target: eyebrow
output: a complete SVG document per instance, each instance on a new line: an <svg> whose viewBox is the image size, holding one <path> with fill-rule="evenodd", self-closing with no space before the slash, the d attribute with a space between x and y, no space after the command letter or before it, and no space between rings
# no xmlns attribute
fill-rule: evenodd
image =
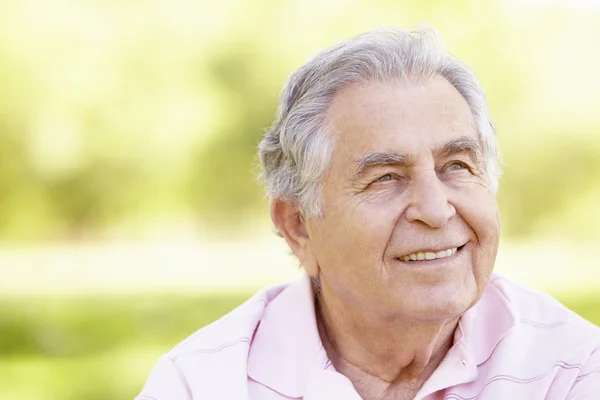
<svg viewBox="0 0 600 400"><path fill-rule="evenodd" d="M372 167L377 166L390 165L405 166L409 164L409 156L392 152L373 152L361 158L355 162L356 167L356 171L353 176L353 180L355 180L361 176L365 171Z"/></svg>
<svg viewBox="0 0 600 400"><path fill-rule="evenodd" d="M357 179L368 169L375 166L382 166L386 165L405 166L409 165L413 162L411 156L406 154L401 154L394 152L373 152L355 161L356 171L353 176L353 180ZM467 153L474 163L480 165L482 157L482 152L480 144L477 140L469 136L461 136L446 143L440 148L434 150L434 157L447 157L459 153Z"/></svg>
<svg viewBox="0 0 600 400"><path fill-rule="evenodd" d="M447 157L459 153L467 153L474 163L479 166L483 157L481 146L479 141L469 136L462 136L448 142L440 149L434 151L434 157Z"/></svg>

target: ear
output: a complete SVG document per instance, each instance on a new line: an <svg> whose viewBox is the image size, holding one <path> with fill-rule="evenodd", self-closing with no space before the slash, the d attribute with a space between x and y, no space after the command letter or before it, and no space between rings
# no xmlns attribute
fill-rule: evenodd
<svg viewBox="0 0 600 400"><path fill-rule="evenodd" d="M278 231L284 238L293 252L309 275L314 276L318 275L319 271L319 267L312 247L310 238L306 226L306 222L303 218L297 206L291 202L276 199L271 202L271 218Z"/></svg>

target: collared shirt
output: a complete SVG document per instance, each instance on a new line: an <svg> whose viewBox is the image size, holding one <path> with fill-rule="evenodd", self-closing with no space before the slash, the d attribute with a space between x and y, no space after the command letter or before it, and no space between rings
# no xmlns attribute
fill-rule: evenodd
<svg viewBox="0 0 600 400"><path fill-rule="evenodd" d="M337 372L329 360L319 337L314 308L314 297L309 278L304 276L300 281L263 290L226 316L195 333L159 360L137 400L280 400L284 399L329 400L336 399L361 400L349 379ZM582 399L600 399L600 329L564 307L548 296L520 286L498 275L493 275L485 292L479 302L462 316L455 332L454 344L438 367L416 395L415 399L431 400Z"/></svg>

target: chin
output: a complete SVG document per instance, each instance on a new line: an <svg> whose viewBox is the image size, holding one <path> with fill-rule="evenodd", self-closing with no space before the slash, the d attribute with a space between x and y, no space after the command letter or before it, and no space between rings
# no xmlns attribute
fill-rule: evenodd
<svg viewBox="0 0 600 400"><path fill-rule="evenodd" d="M429 291L421 296L412 297L419 300L408 304L403 304L404 307L408 308L407 313L418 319L429 320L446 320L458 318L472 306L477 301L477 292L471 288L461 290L443 290L433 293Z"/></svg>

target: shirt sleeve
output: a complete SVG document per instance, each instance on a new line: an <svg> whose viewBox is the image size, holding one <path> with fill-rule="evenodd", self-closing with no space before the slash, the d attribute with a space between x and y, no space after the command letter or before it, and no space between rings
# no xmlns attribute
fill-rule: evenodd
<svg viewBox="0 0 600 400"><path fill-rule="evenodd" d="M133 400L193 400L189 388L177 367L170 358L166 356L162 356L150 374L140 394Z"/></svg>
<svg viewBox="0 0 600 400"><path fill-rule="evenodd" d="M600 347L592 353L583 369L576 380L567 397L567 400L581 400L600 399Z"/></svg>

